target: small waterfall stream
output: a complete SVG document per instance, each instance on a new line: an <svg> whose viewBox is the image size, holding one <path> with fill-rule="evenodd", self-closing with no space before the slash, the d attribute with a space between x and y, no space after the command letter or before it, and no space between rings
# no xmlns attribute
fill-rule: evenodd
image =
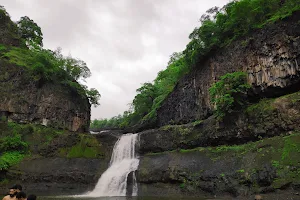
<svg viewBox="0 0 300 200"><path fill-rule="evenodd" d="M98 182L94 190L85 195L92 197L109 196L126 196L127 184L127 178L129 173L138 170L139 160L135 152L135 147L137 140L137 134L125 134L119 138L114 147L111 159L109 168L103 173ZM137 185L135 175L133 172L133 181L132 196L137 196Z"/></svg>

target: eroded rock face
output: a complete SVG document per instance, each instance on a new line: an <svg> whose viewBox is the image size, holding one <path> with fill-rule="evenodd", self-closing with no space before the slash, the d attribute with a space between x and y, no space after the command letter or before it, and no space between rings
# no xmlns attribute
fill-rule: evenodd
<svg viewBox="0 0 300 200"><path fill-rule="evenodd" d="M172 93L167 97L162 106L158 111L158 126L169 124L178 124L190 122L199 119L207 118L211 114L212 110L208 90L214 82L216 82L222 75L236 71L244 71L248 73L248 81L254 88L252 95L258 97L272 97L300 89L300 65L300 24L298 23L300 16L299 11L291 17L275 24L269 25L262 29L257 31L246 37L234 42L226 48L220 49L206 60L202 62L179 82Z"/></svg>
<svg viewBox="0 0 300 200"><path fill-rule="evenodd" d="M8 180L8 183L4 183L0 185L0 194L3 194L7 192L7 188L16 183L20 183L25 191L41 195L63 195L82 194L88 191L93 190L102 173L108 168L110 159L114 145L119 138L109 132L108 133L95 135L85 134L78 134L66 133L55 137L48 143L46 143L35 141L30 142L38 144L30 147L31 156L28 156L18 164L5 171L0 171L0 176L1 180ZM88 154L81 154L84 152L91 152Z"/></svg>
<svg viewBox="0 0 300 200"><path fill-rule="evenodd" d="M250 106L244 110L237 113L233 113L225 118L223 122L218 122L213 116L200 122L197 124L193 124L166 126L156 129L144 131L140 133L140 145L139 152L143 154L151 152L161 152L179 149L189 149L198 147L224 145L241 144L246 142L259 140L261 138L271 137L288 134L292 131L300 131L300 122L300 92L298 92L274 99L262 100L258 103Z"/></svg>
<svg viewBox="0 0 300 200"><path fill-rule="evenodd" d="M225 195L238 196L237 199L244 199L239 197L248 196L259 193L268 193L289 188L291 188L295 193L299 192L299 176L297 174L300 167L298 163L299 158L298 153L293 149L288 150L291 145L298 148L300 137L298 133L287 137L275 137L256 142L238 146L228 146L201 148L151 154L141 156L137 177L139 184L139 195L148 196L174 196L183 195L196 196L215 195L220 197ZM287 153L291 157L281 157ZM278 191L277 195L281 192Z"/></svg>
<svg viewBox="0 0 300 200"><path fill-rule="evenodd" d="M40 124L57 128L67 129L71 131L88 131L90 120L90 105L87 98L83 98L75 92L58 83L43 83L33 80L27 71L22 68L1 60L0 63L0 115L7 117L8 120L20 123L29 123Z"/></svg>

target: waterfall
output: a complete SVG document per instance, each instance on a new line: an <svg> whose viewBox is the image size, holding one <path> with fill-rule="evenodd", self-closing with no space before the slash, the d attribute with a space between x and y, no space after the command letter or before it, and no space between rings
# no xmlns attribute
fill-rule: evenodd
<svg viewBox="0 0 300 200"><path fill-rule="evenodd" d="M126 196L127 182L127 178L129 173L137 170L139 164L139 160L135 152L135 147L138 134L125 134L119 138L114 147L111 159L109 168L104 172L98 181L94 190L88 193L87 196L93 197L108 196ZM132 196L137 196L137 185L135 175L133 172L133 185Z"/></svg>

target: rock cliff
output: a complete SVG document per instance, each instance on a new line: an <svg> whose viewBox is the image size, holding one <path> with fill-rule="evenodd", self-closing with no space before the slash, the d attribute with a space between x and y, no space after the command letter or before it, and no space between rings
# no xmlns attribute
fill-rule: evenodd
<svg viewBox="0 0 300 200"><path fill-rule="evenodd" d="M205 120L183 125L169 125L156 129L140 132L140 146L139 150L141 157L138 173L139 188L140 195L199 195L218 195L223 196L229 194L233 196L248 196L257 193L268 193L275 192L279 194L287 189L292 190L288 194L293 199L300 189L300 164L299 160L300 146L299 127L300 115L300 92L273 99L264 100L228 117L221 124L212 117Z"/></svg>
<svg viewBox="0 0 300 200"><path fill-rule="evenodd" d="M21 123L31 123L71 130L72 131L87 131L90 123L90 104L87 98L80 95L75 91L59 82L55 82L36 80L30 74L29 70L25 67L21 67L10 63L1 53L0 64L0 117L5 117L10 121ZM20 38L16 24L12 22L5 10L0 9L0 46L10 48L14 47L26 49L25 42Z"/></svg>
<svg viewBox="0 0 300 200"><path fill-rule="evenodd" d="M180 124L207 118L212 112L212 104L211 106L208 90L213 83L217 81L220 76L236 71L245 71L248 75L248 81L253 87L252 97L274 97L300 89L300 78L299 74L300 70L300 23L299 25L300 15L298 11L290 17L274 24L268 25L264 28L256 31L244 38L241 38L228 46L211 53L208 58L198 63L196 67L177 84L174 90L163 103L157 114L158 124L160 126L168 124Z"/></svg>
<svg viewBox="0 0 300 200"><path fill-rule="evenodd" d="M176 196L181 195L236 196L241 200L245 196L253 195L259 193L266 195L272 193L279 196L285 191L292 199L297 199L299 192L300 168L298 156L300 152L299 132L300 110L299 98L300 80L300 13L296 12L292 16L274 24L270 24L259 30L254 31L249 35L234 42L228 46L211 53L206 59L202 61L188 74L179 81L174 90L166 99L157 113L157 124L159 129L146 130L140 133L140 145L139 152L141 156L140 164L137 174L140 195L157 195ZM221 76L235 71L243 71L247 73L247 80L253 89L248 93L251 105L237 112L230 113L221 123L212 114L212 108L208 91L212 84L218 80Z"/></svg>
<svg viewBox="0 0 300 200"><path fill-rule="evenodd" d="M40 124L53 127L67 129L73 131L88 131L90 120L90 105L87 98L82 98L80 95L61 84L51 82L42 84L38 81L33 80L28 72L23 68L9 63L2 60L0 60L0 86L0 115L5 117L10 121L21 123L29 123Z"/></svg>
<svg viewBox="0 0 300 200"><path fill-rule="evenodd" d="M150 196L170 196L187 195L191 196L196 195L206 196L210 197L215 196L221 197L229 195L243 199L243 196L248 196L258 193L265 195L272 192L278 195L286 189L290 189L288 193L291 197L287 199L297 199L300 189L298 156L299 152L299 134L295 134L287 137L277 137L243 145L235 146L224 146L204 148L199 148L187 150L179 150L160 153L153 153L145 155L141 158L138 172L139 190L139 195Z"/></svg>

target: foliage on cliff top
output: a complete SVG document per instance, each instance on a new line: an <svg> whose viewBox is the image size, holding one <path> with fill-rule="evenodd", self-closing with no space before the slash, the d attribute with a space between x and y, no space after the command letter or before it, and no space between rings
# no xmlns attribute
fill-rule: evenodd
<svg viewBox="0 0 300 200"><path fill-rule="evenodd" d="M25 45L18 47L6 46L2 44L0 50L0 58L6 60L19 66L26 67L31 73L33 79L42 83L47 82L58 82L65 85L72 90L75 91L84 98L87 97L92 105L99 105L100 94L95 88L89 89L79 81L85 81L85 79L91 76L91 73L85 62L79 59L74 58L70 56L63 56L59 47L54 51L42 48L43 42L43 35L40 27L32 20L29 17L25 16L18 21L16 26L18 30L19 38ZM3 7L1 7L1 14L9 17L7 13Z"/></svg>
<svg viewBox="0 0 300 200"><path fill-rule="evenodd" d="M238 1L234 0L221 8L215 7L208 10L206 14L202 15L200 19L201 26L194 29L194 30L189 37L191 40L184 51L184 53L188 63L193 66L197 64L201 59L208 55L212 50L224 47L240 37L248 34L254 30L262 27L267 24L289 16L295 11L300 10L300 5L298 0L242 0Z"/></svg>
<svg viewBox="0 0 300 200"><path fill-rule="evenodd" d="M299 0L242 0L238 1L234 0L221 8L215 7L211 8L200 18L201 26L195 28L193 32L189 35L190 41L187 45L185 50L181 53L174 53L167 67L164 71L159 72L157 77L153 83L145 83L137 90L137 94L132 102L130 110L124 112L123 116L113 117L112 119L96 120L92 122L91 127L99 127L97 128L110 127L131 126L149 120L155 120L156 112L164 100L173 89L180 78L190 69L194 67L202 67L198 64L215 50L228 45L233 41L252 32L253 30L261 28L265 25L287 17L291 15L296 11L300 10Z"/></svg>

